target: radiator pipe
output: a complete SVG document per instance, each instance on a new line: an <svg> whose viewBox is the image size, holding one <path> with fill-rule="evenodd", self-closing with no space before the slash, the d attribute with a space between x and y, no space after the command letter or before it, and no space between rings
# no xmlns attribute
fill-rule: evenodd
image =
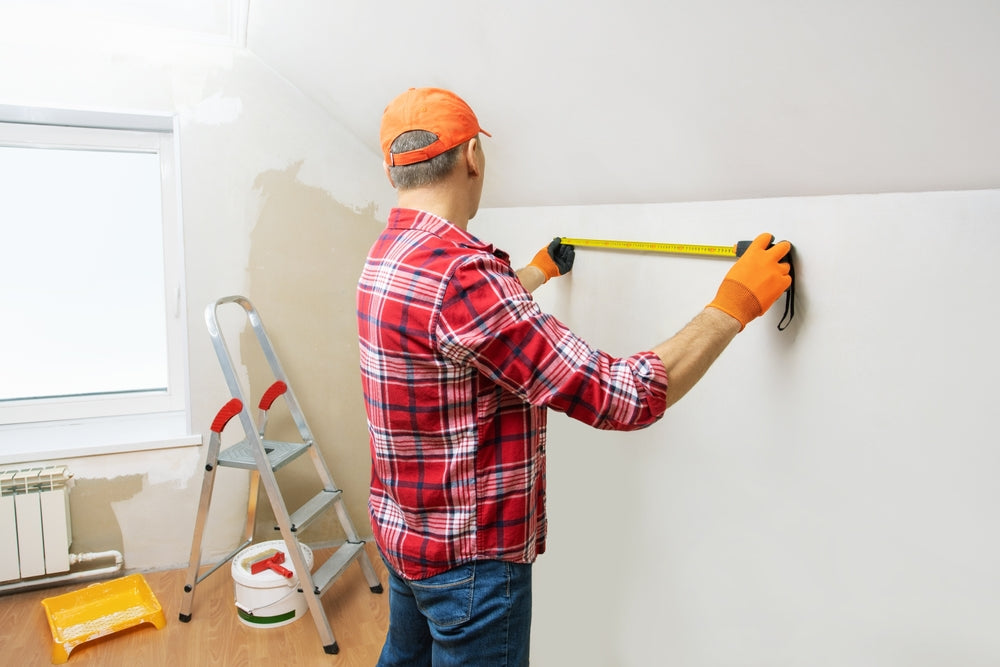
<svg viewBox="0 0 1000 667"><path fill-rule="evenodd" d="M115 558L115 564L99 568L79 571L61 575L24 580L8 584L0 584L0 595L11 593L55 586L69 582L84 581L116 573L123 568L123 555L117 549L99 552L89 552L77 554L69 553L70 564L83 563L110 558Z"/></svg>

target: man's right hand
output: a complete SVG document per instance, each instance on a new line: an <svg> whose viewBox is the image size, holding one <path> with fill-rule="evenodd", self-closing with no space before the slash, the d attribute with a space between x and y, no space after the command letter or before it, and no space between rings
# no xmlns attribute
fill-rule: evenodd
<svg viewBox="0 0 1000 667"><path fill-rule="evenodd" d="M764 233L757 237L728 272L715 297L709 306L725 312L739 321L742 329L752 320L760 316L790 287L792 279L789 275L790 264L780 261L791 251L791 242L783 241L772 245L774 236Z"/></svg>

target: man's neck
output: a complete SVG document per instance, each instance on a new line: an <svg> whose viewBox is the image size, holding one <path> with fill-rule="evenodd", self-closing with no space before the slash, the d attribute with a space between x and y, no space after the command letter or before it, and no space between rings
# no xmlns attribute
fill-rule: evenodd
<svg viewBox="0 0 1000 667"><path fill-rule="evenodd" d="M460 201L454 196L454 192L444 188L427 187L398 191L398 207L419 210L434 214L448 221L463 230L467 230L469 220L467 203Z"/></svg>

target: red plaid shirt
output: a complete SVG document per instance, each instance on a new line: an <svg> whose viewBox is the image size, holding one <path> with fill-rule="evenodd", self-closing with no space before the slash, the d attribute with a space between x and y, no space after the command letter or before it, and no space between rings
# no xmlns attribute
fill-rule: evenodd
<svg viewBox="0 0 1000 667"><path fill-rule="evenodd" d="M423 579L470 560L487 559L529 563L544 551L546 534L545 489L545 439L547 407L601 429L634 430L656 422L665 411L666 373L658 357L647 351L622 360L591 348L556 319L543 313L520 283L506 255L435 215L412 210L392 209L386 229L372 247L359 282L357 304L362 381L369 426L372 467L369 505L375 539L393 569L408 579Z"/></svg>

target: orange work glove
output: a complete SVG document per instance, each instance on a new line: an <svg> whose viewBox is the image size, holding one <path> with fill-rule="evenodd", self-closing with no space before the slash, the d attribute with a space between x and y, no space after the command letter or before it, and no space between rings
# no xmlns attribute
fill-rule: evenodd
<svg viewBox="0 0 1000 667"><path fill-rule="evenodd" d="M573 245L561 243L560 237L556 237L548 246L539 250L529 264L539 269L545 276L545 282L552 278L568 273L572 268L575 257L575 249Z"/></svg>
<svg viewBox="0 0 1000 667"><path fill-rule="evenodd" d="M737 319L741 324L741 330L752 320L760 316L790 287L792 280L789 275L790 264L780 261L791 251L791 244L785 240L771 246L774 236L764 233L756 238L729 271L709 307L717 308Z"/></svg>

